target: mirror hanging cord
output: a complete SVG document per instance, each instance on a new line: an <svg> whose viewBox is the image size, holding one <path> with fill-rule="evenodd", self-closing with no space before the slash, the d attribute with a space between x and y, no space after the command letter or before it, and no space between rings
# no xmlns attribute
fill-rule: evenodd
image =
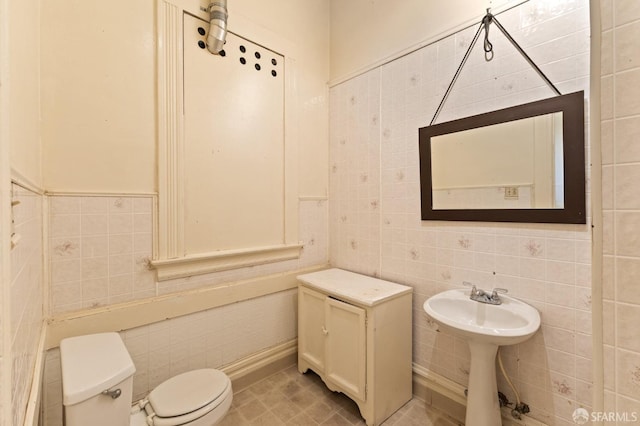
<svg viewBox="0 0 640 426"><path fill-rule="evenodd" d="M442 109L451 91L479 37L480 33L484 29L485 33L484 38L484 44L483 48L485 53L485 61L491 61L494 55L493 50L493 46L489 39L489 28L491 23L494 23L506 38L535 70L538 74L555 93L557 96L562 94L543 72L527 54L522 48L511 36L505 28L500 24L495 15L491 14L490 9L487 9L487 13L482 19L477 31L474 37L454 75L430 123L432 126Z"/></svg>

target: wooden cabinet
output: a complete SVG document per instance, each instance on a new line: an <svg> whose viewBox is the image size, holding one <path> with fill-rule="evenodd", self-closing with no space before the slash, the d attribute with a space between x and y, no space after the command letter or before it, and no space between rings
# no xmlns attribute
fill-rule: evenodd
<svg viewBox="0 0 640 426"><path fill-rule="evenodd" d="M340 301L324 294L310 289L304 286L299 286L299 301L300 311L305 313L299 317L299 355L308 363L310 368L319 374L323 373L330 382L350 396L364 400L366 389L366 310L360 307Z"/></svg>
<svg viewBox="0 0 640 426"><path fill-rule="evenodd" d="M317 373L331 390L344 393L357 403L361 413L369 426L378 425L412 398L412 336L411 325L412 311L412 288L338 269L331 269L300 276L298 299L298 370L303 373L310 369Z"/></svg>

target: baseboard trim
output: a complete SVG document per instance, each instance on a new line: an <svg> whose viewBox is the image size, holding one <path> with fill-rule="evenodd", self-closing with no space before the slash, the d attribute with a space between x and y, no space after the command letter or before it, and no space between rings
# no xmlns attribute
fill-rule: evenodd
<svg viewBox="0 0 640 426"><path fill-rule="evenodd" d="M43 321L41 329L35 361L33 375L29 397L27 404L24 423L24 426L38 426L39 422L40 411L42 396L42 385L45 361L46 356L45 345L47 330L46 322Z"/></svg>
<svg viewBox="0 0 640 426"><path fill-rule="evenodd" d="M224 367L220 369L229 376L232 382L234 392L238 392L267 377L296 364L297 360L297 338L249 356Z"/></svg>
<svg viewBox="0 0 640 426"><path fill-rule="evenodd" d="M414 363L413 369L414 394L422 399L422 395L427 395L428 391L436 392L441 395L460 405L466 406L466 397L464 393L465 387L427 369Z"/></svg>
<svg viewBox="0 0 640 426"><path fill-rule="evenodd" d="M464 422L466 404L465 387L425 368L414 363L413 366L413 394L435 408L445 412L457 421ZM516 419L511 416L511 410L507 407L502 407L501 412L503 426L546 426L548 425L523 414L522 419Z"/></svg>

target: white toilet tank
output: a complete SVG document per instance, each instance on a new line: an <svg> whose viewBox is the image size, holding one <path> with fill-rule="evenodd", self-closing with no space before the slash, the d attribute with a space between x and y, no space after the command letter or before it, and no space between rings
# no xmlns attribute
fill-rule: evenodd
<svg viewBox="0 0 640 426"><path fill-rule="evenodd" d="M119 333L102 333L64 339L60 342L65 426L129 426L132 395L132 386L135 367Z"/></svg>

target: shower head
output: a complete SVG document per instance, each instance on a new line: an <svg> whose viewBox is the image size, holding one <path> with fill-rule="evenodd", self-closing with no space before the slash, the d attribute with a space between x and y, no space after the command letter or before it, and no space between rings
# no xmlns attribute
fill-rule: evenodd
<svg viewBox="0 0 640 426"><path fill-rule="evenodd" d="M208 49L211 53L216 54L223 50L225 42L227 30L227 20L228 16L226 0L215 0L209 4L208 8L210 15L210 27L208 33L206 45Z"/></svg>

